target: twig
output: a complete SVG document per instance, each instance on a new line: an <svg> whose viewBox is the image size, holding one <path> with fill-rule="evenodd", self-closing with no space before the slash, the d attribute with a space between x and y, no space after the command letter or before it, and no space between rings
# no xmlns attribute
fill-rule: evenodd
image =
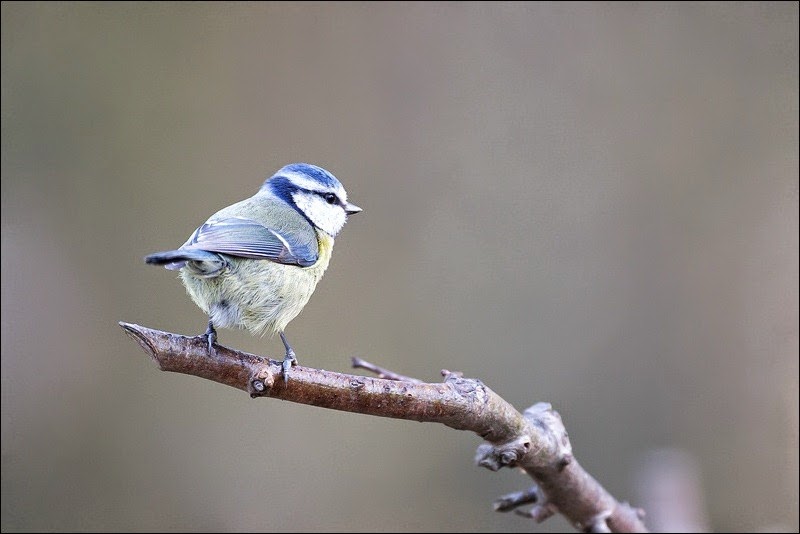
<svg viewBox="0 0 800 534"><path fill-rule="evenodd" d="M373 364L358 357L352 357L351 359L353 368L361 368L371 372L380 378L397 381L405 381L415 383L422 383L421 380L396 373Z"/></svg>
<svg viewBox="0 0 800 534"><path fill-rule="evenodd" d="M558 511L578 529L583 531L646 532L640 511L617 501L579 465L572 455L570 442L560 417L547 403L539 403L521 413L477 379L468 379L444 370L445 382L438 384L367 377L337 373L298 366L293 368L288 383L281 379L281 363L216 345L215 355L210 356L205 336L188 337L121 322L120 326L146 351L162 370L194 375L246 391L253 397L269 397L338 410L387 417L441 423L458 430L470 430L486 440L476 451L476 463L494 471L504 467L520 467L532 477L541 491L542 498L535 504L543 510Z"/></svg>
<svg viewBox="0 0 800 534"><path fill-rule="evenodd" d="M505 512L514 510L521 506L538 503L541 499L541 493L538 486L534 485L526 490L519 491L504 495L494 501L493 505L494 511Z"/></svg>

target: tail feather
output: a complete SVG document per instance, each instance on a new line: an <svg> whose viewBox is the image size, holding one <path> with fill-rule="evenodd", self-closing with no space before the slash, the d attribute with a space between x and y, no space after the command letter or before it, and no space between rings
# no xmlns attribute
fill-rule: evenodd
<svg viewBox="0 0 800 534"><path fill-rule="evenodd" d="M221 258L218 254L203 250L178 249L176 250L160 252L151 254L145 257L145 264L162 265L171 270L177 270L183 267L187 261L200 261L219 262Z"/></svg>

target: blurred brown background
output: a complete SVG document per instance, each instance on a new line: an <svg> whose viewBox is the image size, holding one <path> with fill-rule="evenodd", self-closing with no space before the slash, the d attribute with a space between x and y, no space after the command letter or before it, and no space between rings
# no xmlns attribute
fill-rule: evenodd
<svg viewBox="0 0 800 534"><path fill-rule="evenodd" d="M471 464L479 437L443 427L361 416L266 400L192 377L161 373L116 324L121 320L188 334L202 333L206 320L171 272L144 265L144 254L178 246L214 210L250 195L279 167L295 160L317 163L337 174L364 213L352 219L338 239L331 267L304 313L286 330L303 364L347 372L352 354L433 382L444 367L479 378L522 410L538 401L550 401L563 415L579 461L618 498L642 505L648 494L637 482L654 451L675 449L695 466L707 528L715 530L798 530L798 3L624 4L50 3L2 2L2 530L549 531L570 528L560 517L541 525L491 511L491 500L529 482L516 472L490 473ZM222 344L282 358L281 341L221 330Z"/></svg>

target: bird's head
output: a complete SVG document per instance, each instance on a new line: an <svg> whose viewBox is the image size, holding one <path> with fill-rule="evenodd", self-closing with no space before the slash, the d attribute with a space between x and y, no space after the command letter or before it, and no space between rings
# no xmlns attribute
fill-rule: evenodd
<svg viewBox="0 0 800 534"><path fill-rule="evenodd" d="M264 182L261 189L280 198L297 209L315 226L334 238L346 223L348 216L363 211L360 207L348 202L347 193L342 185L331 173L320 167L304 163L293 163L282 168Z"/></svg>

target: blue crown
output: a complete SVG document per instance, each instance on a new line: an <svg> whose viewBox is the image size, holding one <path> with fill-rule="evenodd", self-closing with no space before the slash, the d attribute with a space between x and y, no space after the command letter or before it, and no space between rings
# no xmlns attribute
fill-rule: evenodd
<svg viewBox="0 0 800 534"><path fill-rule="evenodd" d="M327 188L337 188L341 187L340 182L328 171L318 166L305 163L294 163L285 166L275 173L274 177L279 177L286 174L292 173L301 174Z"/></svg>

